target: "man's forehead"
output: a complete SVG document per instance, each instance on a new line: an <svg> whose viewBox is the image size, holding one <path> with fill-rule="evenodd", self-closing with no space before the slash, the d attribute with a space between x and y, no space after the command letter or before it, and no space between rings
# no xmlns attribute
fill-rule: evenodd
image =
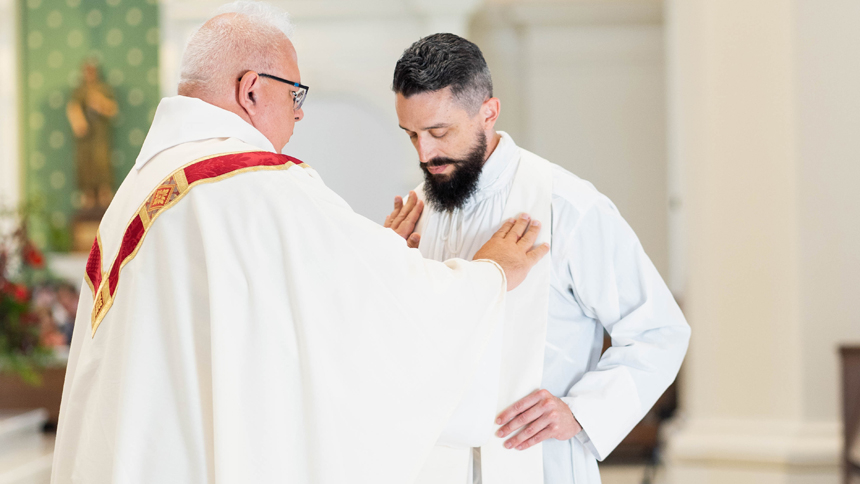
<svg viewBox="0 0 860 484"><path fill-rule="evenodd" d="M401 128L412 130L424 130L447 126L459 122L468 117L468 113L461 104L455 100L450 87L435 91L430 91L414 94L407 97L398 92L396 96L396 109L401 122Z"/></svg>

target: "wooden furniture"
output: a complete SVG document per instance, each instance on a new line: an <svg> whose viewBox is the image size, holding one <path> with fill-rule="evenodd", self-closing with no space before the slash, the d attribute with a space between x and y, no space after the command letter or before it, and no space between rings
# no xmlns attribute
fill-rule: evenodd
<svg viewBox="0 0 860 484"><path fill-rule="evenodd" d="M56 428L58 417L66 368L64 364L47 368L43 371L41 386L32 386L25 383L16 376L5 372L0 372L0 409L35 409L42 408L47 410L46 428Z"/></svg>
<svg viewBox="0 0 860 484"><path fill-rule="evenodd" d="M844 473L844 484L860 483L860 345L855 346L842 346L840 350L842 365L842 372L844 439L843 465Z"/></svg>

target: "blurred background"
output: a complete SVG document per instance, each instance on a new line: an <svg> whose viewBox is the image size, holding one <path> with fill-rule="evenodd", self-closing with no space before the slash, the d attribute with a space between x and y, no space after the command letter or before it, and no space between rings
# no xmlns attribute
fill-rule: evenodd
<svg viewBox="0 0 860 484"><path fill-rule="evenodd" d="M860 1L849 0L273 0L292 14L303 84L311 86L303 120L284 151L307 162L360 213L381 223L396 196L421 182L417 156L397 123L390 86L394 64L404 49L424 35L451 31L478 43L488 61L503 109L498 125L524 147L590 181L617 204L684 309L694 333L680 378L642 423L601 466L605 483L860 483L860 321L854 305L860 296ZM86 256L101 213L136 158L160 98L176 94L179 62L186 38L223 2L195 0L0 0L0 484L47 483L67 345ZM80 112L87 101L98 115L82 130Z"/></svg>

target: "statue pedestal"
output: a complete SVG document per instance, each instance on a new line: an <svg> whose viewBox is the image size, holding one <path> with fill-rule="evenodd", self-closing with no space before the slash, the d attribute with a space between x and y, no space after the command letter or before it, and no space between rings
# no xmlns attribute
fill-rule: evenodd
<svg viewBox="0 0 860 484"><path fill-rule="evenodd" d="M72 247L72 251L88 253L91 249L97 233L101 219L105 212L103 209L97 209L85 209L81 210L75 215L71 225Z"/></svg>

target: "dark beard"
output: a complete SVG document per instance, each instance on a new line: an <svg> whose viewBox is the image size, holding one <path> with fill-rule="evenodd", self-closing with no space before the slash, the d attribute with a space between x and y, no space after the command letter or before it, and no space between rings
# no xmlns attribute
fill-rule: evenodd
<svg viewBox="0 0 860 484"><path fill-rule="evenodd" d="M445 211L452 212L456 209L463 207L468 199L477 191L477 183L485 161L484 157L487 149L487 141L486 136L483 132L479 132L477 143L464 159L457 159L438 157L432 159L426 163L419 163L425 178L424 190L427 201L438 211ZM447 164L454 164L454 170L448 175L434 175L428 171L427 166L441 166Z"/></svg>

